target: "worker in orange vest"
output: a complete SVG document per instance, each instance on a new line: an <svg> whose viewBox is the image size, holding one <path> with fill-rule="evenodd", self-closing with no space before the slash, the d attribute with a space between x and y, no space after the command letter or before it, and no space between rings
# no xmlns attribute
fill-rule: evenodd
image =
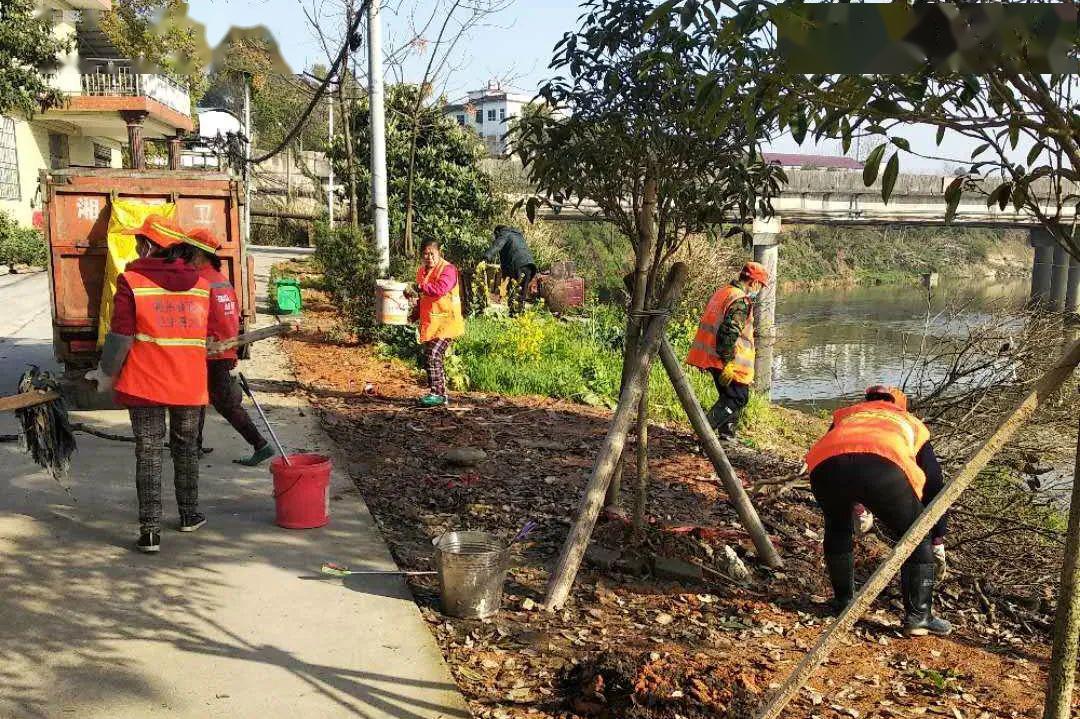
<svg viewBox="0 0 1080 719"><path fill-rule="evenodd" d="M747 262L736 281L717 290L710 300L701 319L686 363L712 374L719 397L708 413L710 423L721 440L733 441L738 420L749 399L749 391L754 379L755 345L753 319L753 303L770 279L768 271L761 263Z"/></svg>
<svg viewBox="0 0 1080 719"><path fill-rule="evenodd" d="M140 528L137 549L151 554L160 550L162 455L168 414L170 447L174 468L174 484L182 532L193 532L205 524L206 519L198 510L198 429L201 410L207 404L206 343L210 288L191 263L195 251L178 225L159 215L152 215L134 232L140 258L129 263L118 279L113 314L98 370L92 374L101 392L113 388L115 400L129 410L136 446L136 478Z"/></svg>
<svg viewBox="0 0 1080 719"><path fill-rule="evenodd" d="M455 266L442 257L438 240L428 239L421 244L421 265L418 269L415 288L406 289L406 296L419 299L416 313L419 324L420 342L424 345L426 366L429 382L429 394L420 399L420 405L428 408L446 405L448 401L444 364L445 356L453 340L464 334L464 321L459 286L459 275Z"/></svg>
<svg viewBox="0 0 1080 719"><path fill-rule="evenodd" d="M234 463L255 467L275 454L274 449L261 434L242 404L243 395L230 371L237 366L238 354L236 348L208 355L207 364L209 401L215 409L244 439L252 448L252 456L241 459L233 459ZM210 307L208 321L208 340L221 341L234 338L239 334L240 318L239 302L233 285L221 271L222 262L217 253L222 244L207 228L189 229L187 242L196 248L194 264L200 276L210 284ZM199 432L199 445L203 452L203 430L206 412L204 408L200 417Z"/></svg>
<svg viewBox="0 0 1080 719"><path fill-rule="evenodd" d="M942 471L930 442L930 431L909 411L906 395L897 388L878 385L866 389L864 401L835 411L831 429L812 447L806 458L813 493L824 515L824 555L834 595L833 608L838 614L851 602L854 594L853 560L854 504L861 504L868 508L897 539L903 535L943 487ZM945 516L904 563L901 575L903 601L905 609L904 632L910 636L950 634L952 625L932 613L936 552L944 556Z"/></svg>

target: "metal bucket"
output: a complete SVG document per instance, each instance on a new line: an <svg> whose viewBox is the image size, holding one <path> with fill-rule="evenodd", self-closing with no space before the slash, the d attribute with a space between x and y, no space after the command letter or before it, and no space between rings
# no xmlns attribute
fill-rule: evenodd
<svg viewBox="0 0 1080 719"><path fill-rule="evenodd" d="M488 533L475 531L455 531L443 534L433 540L440 583L443 612L454 617L471 619L488 617L498 612L501 606L503 587L510 560L510 547L503 539Z"/></svg>

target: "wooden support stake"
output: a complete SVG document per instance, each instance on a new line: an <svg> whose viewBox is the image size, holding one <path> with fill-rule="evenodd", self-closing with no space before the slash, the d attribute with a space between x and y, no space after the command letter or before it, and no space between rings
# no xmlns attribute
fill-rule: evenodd
<svg viewBox="0 0 1080 719"><path fill-rule="evenodd" d="M668 340L663 338L660 348L660 357L678 397L706 453L710 459L744 527L750 535L759 558L769 567L778 568L783 567L783 562L769 538L753 505L730 463L697 398Z"/></svg>
<svg viewBox="0 0 1080 719"><path fill-rule="evenodd" d="M789 702L806 683L815 669L824 661L843 636L867 610L871 604L895 576L915 548L994 456L1033 414L1039 405L1058 389L1080 363L1080 342L1074 342L1059 361L1039 379L1035 386L999 424L997 428L975 453L954 479L945 486L898 542L889 556L873 574L838 619L823 633L814 647L793 671L773 696L757 719L778 719Z"/></svg>
<svg viewBox="0 0 1080 719"><path fill-rule="evenodd" d="M549 611L561 608L568 597L603 503L608 485L623 450L629 427L637 412L638 403L648 379L646 370L655 352L670 318L668 313L683 291L689 268L683 263L676 263L670 271L657 307L662 313L652 317L632 363L608 432L594 464L577 516L564 544L556 567L549 580L545 603Z"/></svg>
<svg viewBox="0 0 1080 719"><path fill-rule="evenodd" d="M207 343L207 353L212 354L266 339L287 334L295 329L295 325L288 323L280 323L257 329L251 332L241 334L230 339L218 342L212 341Z"/></svg>
<svg viewBox="0 0 1080 719"><path fill-rule="evenodd" d="M1057 604L1051 662L1048 675L1043 719L1069 719L1072 715L1072 705L1080 632L1080 437L1078 440L1066 543Z"/></svg>

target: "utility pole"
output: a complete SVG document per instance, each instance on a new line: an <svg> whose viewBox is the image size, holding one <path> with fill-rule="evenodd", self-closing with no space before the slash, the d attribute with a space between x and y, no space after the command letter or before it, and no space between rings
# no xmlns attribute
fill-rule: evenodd
<svg viewBox="0 0 1080 719"><path fill-rule="evenodd" d="M251 189L253 170L250 162L252 154L252 147L253 141L251 119L251 76L245 72L244 77L244 131L246 140L244 151L244 170L243 174L245 199L243 216L244 224L243 234L245 246L250 244L251 238Z"/></svg>
<svg viewBox="0 0 1080 719"><path fill-rule="evenodd" d="M371 124L371 154L372 195L374 223L374 236L379 276L385 277L389 271L389 238L385 130L384 84L379 13L381 0L371 0L368 4L369 95Z"/></svg>
<svg viewBox="0 0 1080 719"><path fill-rule="evenodd" d="M334 184L334 175L333 160L327 152L328 172L327 196L329 220L328 221L330 230L334 228L335 219ZM328 147L333 145L334 137L334 103L332 95L328 95L328 103L329 107L328 122Z"/></svg>

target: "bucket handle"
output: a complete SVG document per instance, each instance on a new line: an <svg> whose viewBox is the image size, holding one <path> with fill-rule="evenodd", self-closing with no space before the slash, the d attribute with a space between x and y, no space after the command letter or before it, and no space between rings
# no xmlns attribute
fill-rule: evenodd
<svg viewBox="0 0 1080 719"><path fill-rule="evenodd" d="M293 489L305 476L305 475L302 471L298 476L296 480L287 488L280 492L273 492L272 496L275 500L283 496Z"/></svg>

